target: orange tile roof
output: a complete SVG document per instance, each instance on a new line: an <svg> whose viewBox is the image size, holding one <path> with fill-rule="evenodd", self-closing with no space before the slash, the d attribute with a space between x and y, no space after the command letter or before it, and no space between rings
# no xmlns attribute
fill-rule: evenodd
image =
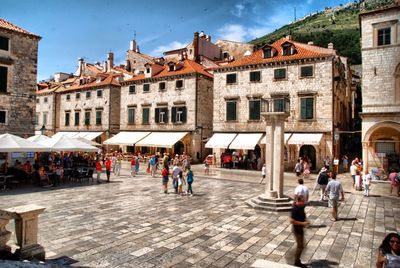
<svg viewBox="0 0 400 268"><path fill-rule="evenodd" d="M113 73L105 73L104 75L100 73L100 77L101 76L107 75L106 76L102 81L98 82L97 83L97 79L93 79L88 83L81 85L79 83L79 79L76 79L76 80L72 86L68 87L63 87L58 89L57 92L58 93L68 92L82 89L95 88L106 86L120 86L120 84L118 80L117 81L117 77L121 76L121 74Z"/></svg>
<svg viewBox="0 0 400 268"><path fill-rule="evenodd" d="M199 64L194 61L187 59L183 61L183 66L181 69L174 71L169 71L168 65L161 66L163 67L162 71L155 75L150 78L159 78L168 77L172 76L189 74L194 73L198 73L211 78L214 76L205 70L205 67ZM132 81L138 81L146 79L144 74L139 74L131 79L127 80L127 82Z"/></svg>
<svg viewBox="0 0 400 268"><path fill-rule="evenodd" d="M254 52L250 55L234 61L220 67L214 68L210 68L214 70L249 65L270 63L288 61L305 59L327 57L337 55L335 50L302 43L291 40L285 37L280 39L276 41L270 45L265 45L271 47L277 50L278 54L271 58L263 58L263 47ZM296 53L292 55L283 56L281 53L282 49L282 44L287 42L293 44L296 49Z"/></svg>
<svg viewBox="0 0 400 268"><path fill-rule="evenodd" d="M0 28L1 28L17 32L27 35L37 38L41 39L41 37L25 30L5 20L0 18Z"/></svg>

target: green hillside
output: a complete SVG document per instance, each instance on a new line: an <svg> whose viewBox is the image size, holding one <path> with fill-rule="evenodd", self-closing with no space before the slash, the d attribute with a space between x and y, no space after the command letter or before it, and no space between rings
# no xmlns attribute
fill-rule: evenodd
<svg viewBox="0 0 400 268"><path fill-rule="evenodd" d="M316 13L280 28L271 33L250 42L259 47L265 44L270 44L280 38L291 34L294 40L305 43L312 41L318 46L327 47L328 43L333 43L335 48L339 54L348 58L352 64L361 64L360 37L359 22L358 17L360 5L359 3L353 3L345 6L341 6L334 8L328 8L324 11Z"/></svg>

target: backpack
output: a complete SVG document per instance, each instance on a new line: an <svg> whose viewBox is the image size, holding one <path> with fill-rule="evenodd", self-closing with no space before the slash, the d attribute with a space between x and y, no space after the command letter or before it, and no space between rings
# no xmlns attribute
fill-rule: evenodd
<svg viewBox="0 0 400 268"><path fill-rule="evenodd" d="M327 175L326 172L321 172L318 177L317 182L320 185L327 185L328 181Z"/></svg>
<svg viewBox="0 0 400 268"><path fill-rule="evenodd" d="M399 172L395 178L395 182L398 184L400 184L400 174Z"/></svg>

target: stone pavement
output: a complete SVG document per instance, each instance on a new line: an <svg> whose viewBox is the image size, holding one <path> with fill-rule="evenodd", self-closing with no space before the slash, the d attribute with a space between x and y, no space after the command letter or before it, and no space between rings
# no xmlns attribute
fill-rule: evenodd
<svg viewBox="0 0 400 268"><path fill-rule="evenodd" d="M259 184L259 172L214 170L209 178L201 176L202 166L193 167L195 173L194 196L181 196L161 193L161 177L152 178L143 173L132 179L128 174L128 169L123 169L120 177L112 176L112 183L72 183L53 189L25 188L0 192L0 207L4 208L32 203L46 207L46 211L39 217L39 242L46 250L50 262L75 266L94 267L249 267L258 259L292 264L295 246L287 213L278 214L256 211L246 206L244 201L263 192L265 186ZM301 259L312 267L374 267L378 247L387 232L400 231L400 202L398 197L364 196L358 192L346 192L345 200L339 207L340 221L334 222L329 221L330 211L326 203L317 202L317 193L311 197L312 203L305 209L312 226L306 230L306 248ZM296 184L294 175L286 174L285 192L290 194ZM347 176L342 178L346 191L349 184ZM315 180L310 179L305 182L311 186Z"/></svg>

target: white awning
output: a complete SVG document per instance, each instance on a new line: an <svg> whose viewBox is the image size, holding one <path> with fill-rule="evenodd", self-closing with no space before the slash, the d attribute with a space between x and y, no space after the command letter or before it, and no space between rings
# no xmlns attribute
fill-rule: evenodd
<svg viewBox="0 0 400 268"><path fill-rule="evenodd" d="M229 146L229 149L242 149L253 150L255 147L259 142L263 134L261 133L239 133L231 143Z"/></svg>
<svg viewBox="0 0 400 268"><path fill-rule="evenodd" d="M323 134L319 133L294 133L291 137L288 142L288 144L297 145L319 145L322 138Z"/></svg>
<svg viewBox="0 0 400 268"><path fill-rule="evenodd" d="M228 147L235 137L236 137L237 133L214 133L210 140L205 144L205 148L219 148L224 149L228 148Z"/></svg>
<svg viewBox="0 0 400 268"><path fill-rule="evenodd" d="M293 133L284 133L284 144L286 145L289 139ZM266 144L266 136L264 136L260 142L260 144Z"/></svg>
<svg viewBox="0 0 400 268"><path fill-rule="evenodd" d="M84 138L88 140L92 140L101 135L104 132L58 132L51 137L53 138L57 138L61 136L66 136L72 138Z"/></svg>
<svg viewBox="0 0 400 268"><path fill-rule="evenodd" d="M176 142L177 142L182 139L182 138L188 134L188 132L152 132L152 133L136 143L136 146L159 147L168 148L172 148Z"/></svg>
<svg viewBox="0 0 400 268"><path fill-rule="evenodd" d="M150 134L150 132L121 132L103 142L103 144L110 145L127 145L132 146L136 144L137 142Z"/></svg>

